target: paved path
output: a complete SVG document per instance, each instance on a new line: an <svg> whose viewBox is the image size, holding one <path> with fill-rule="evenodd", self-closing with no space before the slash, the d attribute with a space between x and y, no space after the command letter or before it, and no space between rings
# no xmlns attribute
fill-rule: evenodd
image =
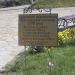
<svg viewBox="0 0 75 75"><path fill-rule="evenodd" d="M75 7L68 7L64 8L55 8L51 11L54 13L58 13L59 18L60 17L72 15L75 15Z"/></svg>
<svg viewBox="0 0 75 75"><path fill-rule="evenodd" d="M23 8L28 7L26 6L19 6L21 7L16 7L6 8L0 9L0 71L4 70L4 66L13 59L16 55L22 51L23 51L24 47L19 46L18 43L18 15L23 13ZM74 15L75 13L75 7L70 7L68 8L56 8L52 9L52 13L58 13L59 18L60 17L68 15ZM34 12L33 10L33 14L38 13L39 13L36 9ZM43 13L45 13L44 10Z"/></svg>
<svg viewBox="0 0 75 75"><path fill-rule="evenodd" d="M13 59L16 55L22 51L23 51L24 47L20 47L18 44L18 14L22 14L23 13L23 9L22 8L26 7L28 6L20 6L22 7L17 7L9 8L0 9L0 71L3 71L4 70L4 66ZM12 9L17 9L19 10L10 10ZM20 8L21 8L22 9L18 9Z"/></svg>

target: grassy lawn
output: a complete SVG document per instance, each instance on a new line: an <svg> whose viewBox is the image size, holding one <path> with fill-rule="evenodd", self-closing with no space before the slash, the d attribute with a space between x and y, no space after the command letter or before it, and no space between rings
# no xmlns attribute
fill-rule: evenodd
<svg viewBox="0 0 75 75"><path fill-rule="evenodd" d="M54 7L69 7L67 6L71 7L69 6L75 6L75 0L38 0L38 4L41 6Z"/></svg>
<svg viewBox="0 0 75 75"><path fill-rule="evenodd" d="M14 65L9 71L10 72L0 74L1 75L75 75L75 46L70 45L66 45L66 46L55 48L53 48L51 52L52 54L52 61L53 65L52 70L53 71L49 72L48 62L50 61L50 57L46 49L45 48L45 52L35 54L31 54L27 53L26 62L26 67L25 64L25 53L24 52L18 55L17 59ZM74 43L73 45L75 45Z"/></svg>

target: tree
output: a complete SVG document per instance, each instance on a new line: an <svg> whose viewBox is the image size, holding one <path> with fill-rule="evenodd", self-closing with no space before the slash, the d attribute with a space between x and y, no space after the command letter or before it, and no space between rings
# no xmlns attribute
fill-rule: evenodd
<svg viewBox="0 0 75 75"><path fill-rule="evenodd" d="M4 0L4 6L8 7L13 6L13 0Z"/></svg>
<svg viewBox="0 0 75 75"><path fill-rule="evenodd" d="M0 0L0 7L7 7L16 6L20 5L31 4L35 1L37 0Z"/></svg>

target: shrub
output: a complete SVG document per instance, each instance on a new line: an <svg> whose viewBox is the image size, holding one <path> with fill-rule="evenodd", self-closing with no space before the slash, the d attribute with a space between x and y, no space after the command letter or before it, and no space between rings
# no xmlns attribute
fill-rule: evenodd
<svg viewBox="0 0 75 75"><path fill-rule="evenodd" d="M63 44L69 41L75 37L75 27L73 28L69 28L61 32L58 32L58 40L59 44Z"/></svg>

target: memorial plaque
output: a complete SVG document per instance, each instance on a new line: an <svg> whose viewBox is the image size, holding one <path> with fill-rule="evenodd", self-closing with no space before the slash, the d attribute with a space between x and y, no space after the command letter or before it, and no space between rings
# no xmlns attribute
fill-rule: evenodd
<svg viewBox="0 0 75 75"><path fill-rule="evenodd" d="M24 46L57 46L58 42L57 38L58 40L57 35L58 37L58 31L57 33L58 29L58 15L56 14L20 14L19 17L19 24L18 28L19 26L18 33L19 41L19 45Z"/></svg>

